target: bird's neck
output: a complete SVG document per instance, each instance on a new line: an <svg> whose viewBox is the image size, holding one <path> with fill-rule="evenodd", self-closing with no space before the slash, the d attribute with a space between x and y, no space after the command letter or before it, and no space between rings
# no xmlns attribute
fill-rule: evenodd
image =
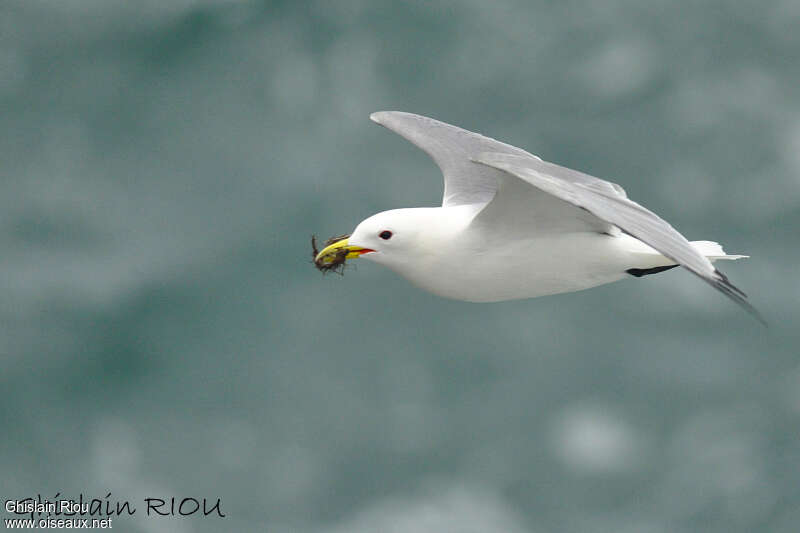
<svg viewBox="0 0 800 533"><path fill-rule="evenodd" d="M464 245L459 240L465 234L464 230L469 226L475 216L483 206L483 204L467 204L455 206L428 208L414 208L415 214L419 218L424 229L419 236L423 248L440 250L455 245Z"/></svg>

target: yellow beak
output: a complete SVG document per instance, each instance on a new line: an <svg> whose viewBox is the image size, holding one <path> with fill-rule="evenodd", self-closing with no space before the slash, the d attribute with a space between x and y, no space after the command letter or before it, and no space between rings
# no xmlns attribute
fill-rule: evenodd
<svg viewBox="0 0 800 533"><path fill-rule="evenodd" d="M335 260L341 257L342 250L346 250L347 252L344 259L349 259L356 258L365 253L373 252L373 250L349 244L347 237L334 243L326 247L318 253L315 259L315 263L331 263Z"/></svg>

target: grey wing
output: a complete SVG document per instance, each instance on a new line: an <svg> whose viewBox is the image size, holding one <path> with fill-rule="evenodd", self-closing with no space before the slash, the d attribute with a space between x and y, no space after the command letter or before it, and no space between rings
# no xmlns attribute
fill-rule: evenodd
<svg viewBox="0 0 800 533"><path fill-rule="evenodd" d="M504 180L505 172L485 165L476 165L472 160L483 153L505 154L540 161L537 157L521 149L434 119L414 114L396 111L375 112L370 116L371 120L397 133L427 153L439 167L444 177L444 192L442 205L445 207L464 204L488 203L498 194L504 197L503 206L519 205L520 209L515 211L519 216L512 220L505 219L508 225L502 229L507 232L519 231L523 228L535 228L540 232L569 231L595 231L612 233L616 230L612 225L556 197L527 185L509 183ZM566 169L565 179L624 196L625 192L618 185L581 173Z"/></svg>
<svg viewBox="0 0 800 533"><path fill-rule="evenodd" d="M444 182L443 206L449 206L489 202L495 194L500 172L492 168L473 164L471 159L481 153L488 152L517 155L536 158L523 150L463 129L426 117L414 114L396 111L383 111L370 114L371 120L397 133L427 153L442 171Z"/></svg>
<svg viewBox="0 0 800 533"><path fill-rule="evenodd" d="M599 219L615 226L645 243L690 271L730 298L764 323L759 313L746 299L746 295L729 281L725 275L715 268L709 260L701 254L672 226L652 212L629 199L609 182L535 158L509 154L483 153L472 159L476 162L500 170L568 203L587 211Z"/></svg>

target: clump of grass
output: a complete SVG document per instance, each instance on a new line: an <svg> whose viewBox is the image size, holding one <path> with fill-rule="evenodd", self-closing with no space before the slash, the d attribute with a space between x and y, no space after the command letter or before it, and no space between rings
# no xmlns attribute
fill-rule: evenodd
<svg viewBox="0 0 800 533"><path fill-rule="evenodd" d="M334 272L342 276L346 265L346 257L348 253L347 249L342 248L331 254L326 255L317 259L319 252L316 240L316 235L311 235L312 253L312 261L317 269L323 273ZM329 238L322 246L323 249L328 246L343 239L348 238L349 234Z"/></svg>

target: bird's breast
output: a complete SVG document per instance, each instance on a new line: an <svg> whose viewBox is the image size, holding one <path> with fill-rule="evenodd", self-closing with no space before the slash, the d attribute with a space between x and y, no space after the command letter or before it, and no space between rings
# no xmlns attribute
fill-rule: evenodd
<svg viewBox="0 0 800 533"><path fill-rule="evenodd" d="M419 287L446 298L477 302L488 302L526 298L585 289L623 278L627 258L619 250L614 237L586 232L519 240L498 244L489 240L484 243L463 243L458 246L444 246L439 248L439 253L426 255L398 272Z"/></svg>

